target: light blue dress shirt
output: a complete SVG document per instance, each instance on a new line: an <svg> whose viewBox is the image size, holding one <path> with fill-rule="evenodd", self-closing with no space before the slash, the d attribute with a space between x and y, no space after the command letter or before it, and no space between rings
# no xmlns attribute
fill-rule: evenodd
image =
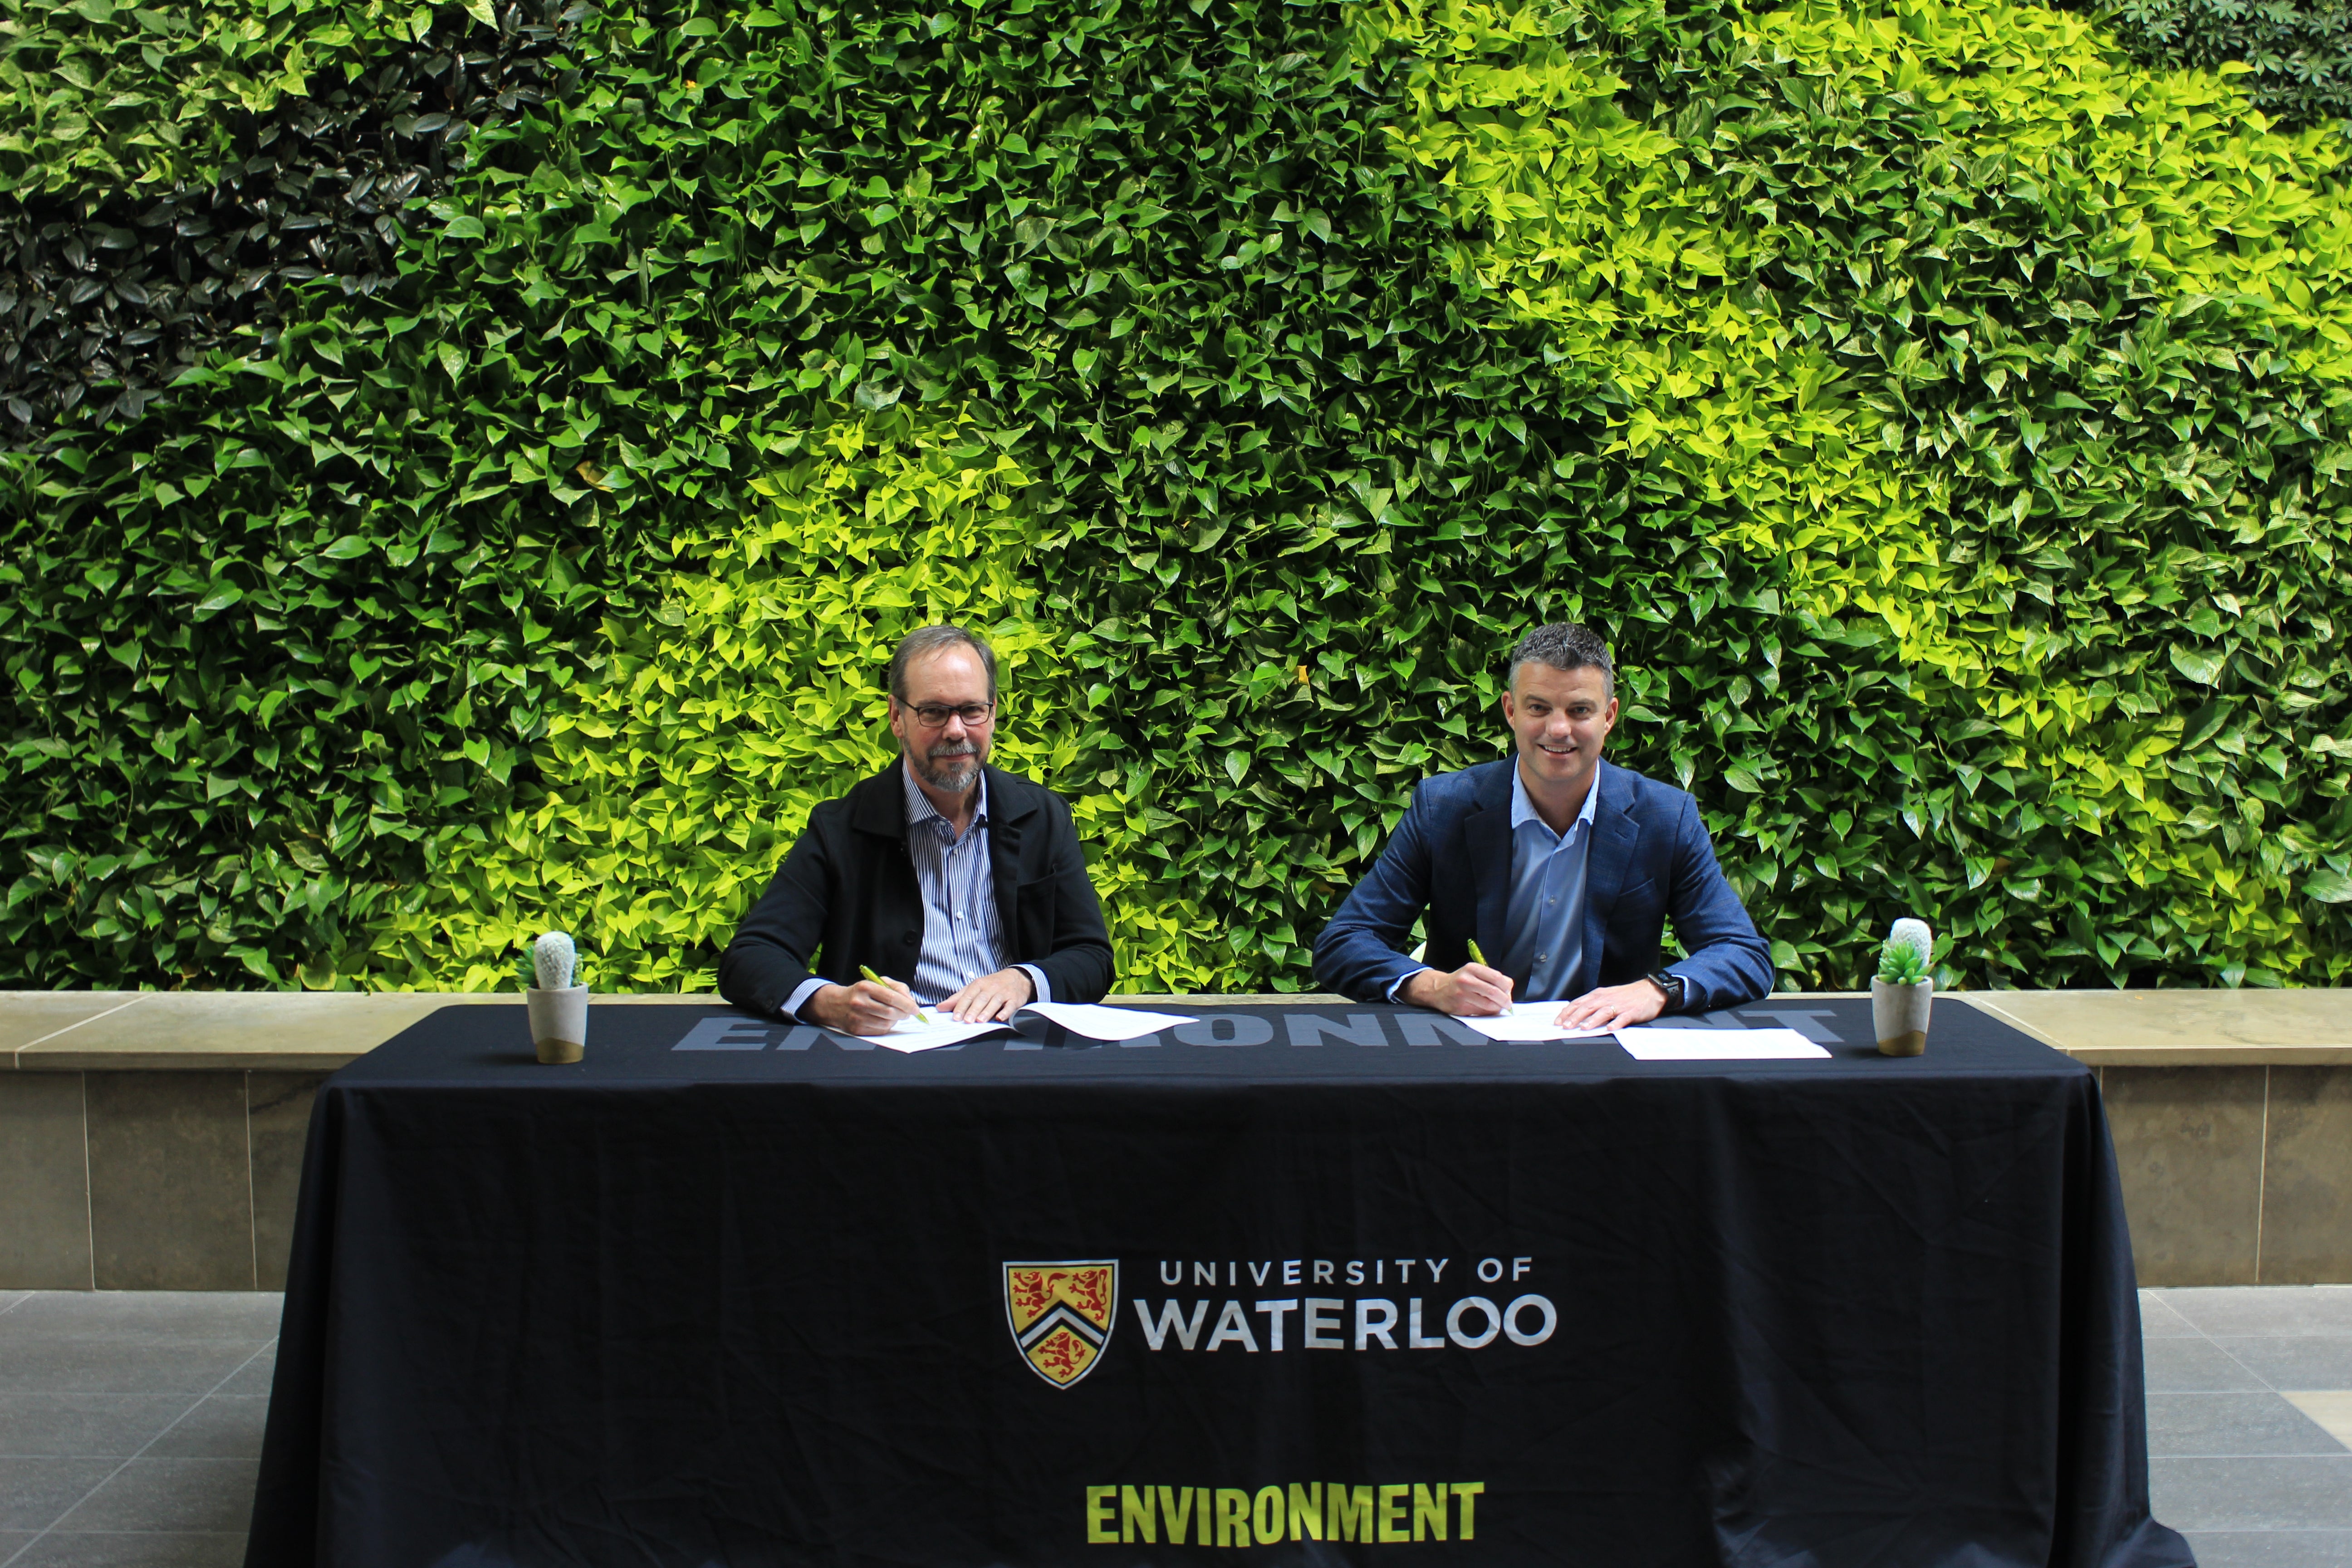
<svg viewBox="0 0 2352 1568"><path fill-rule="evenodd" d="M922 896L925 921L916 972L907 983L919 1002L934 1005L970 982L1005 967L1002 914L996 900L990 863L986 783L982 776L972 819L959 837L919 787L902 758L900 767L906 805L908 849ZM786 1013L796 1018L803 1003L830 982L814 976L794 990ZM1050 983L1040 967L1024 964L1039 1001L1051 1001Z"/></svg>
<svg viewBox="0 0 2352 1568"><path fill-rule="evenodd" d="M1512 769L1512 845L1510 892L1507 907L1505 948L1492 966L1514 977L1514 1001L1572 1000L1589 987L1580 985L1588 858L1604 763L1596 759L1592 779L1578 816L1565 835L1554 834L1534 808L1515 758ZM1426 964L1400 977L1389 991L1389 1001L1396 1002L1405 984Z"/></svg>
<svg viewBox="0 0 2352 1568"><path fill-rule="evenodd" d="M1506 922L1506 947L1496 966L1515 978L1515 1000L1571 1000L1588 987L1580 984L1588 862L1602 764L1596 759L1594 773L1580 810L1565 835L1554 833L1537 813L1516 764L1512 771L1512 879Z"/></svg>

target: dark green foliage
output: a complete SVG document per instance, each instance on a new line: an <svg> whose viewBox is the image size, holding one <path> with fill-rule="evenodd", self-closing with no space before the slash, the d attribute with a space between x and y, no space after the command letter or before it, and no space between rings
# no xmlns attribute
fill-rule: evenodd
<svg viewBox="0 0 2352 1568"><path fill-rule="evenodd" d="M545 61L568 28L551 0L543 20L527 21L520 5L509 5L499 30L486 29L461 10L444 11L419 37L347 83L340 72L320 72L311 96L281 98L266 116L240 111L236 160L217 179L125 192L104 189L0 201L0 442L36 441L58 422L85 426L133 418L178 375L246 324L277 322L290 286L325 277L346 291L370 295L388 284L405 227L462 163L467 136L545 95Z"/></svg>
<svg viewBox="0 0 2352 1568"><path fill-rule="evenodd" d="M2137 58L2162 68L2212 67L2241 61L2250 69L2241 84L2254 105L2281 125L2297 127L2352 114L2352 7L2338 0L2126 0L2099 13L2116 30L2120 42Z"/></svg>
<svg viewBox="0 0 2352 1568"><path fill-rule="evenodd" d="M1078 678L1036 700L1087 715L1097 749L1072 793L1114 786L1141 800L1165 881L1211 913L1232 985L1305 984L1305 946L1425 773L1498 755L1500 658L1533 620L1589 618L1616 638L1629 706L1620 755L1695 790L1790 984L1854 984L1886 919L1916 910L1951 937L1947 973L1980 984L2326 978L2345 963L2346 752L2344 409L2221 303L2174 312L2104 228L2001 160L1936 156L1948 132L1914 102L1826 107L1790 68L1740 45L1736 11L1626 18L1603 34L1629 114L1675 129L1726 226L1773 236L1725 294L1792 323L1913 463L1943 477L1958 642L2028 625L2048 679L2105 691L2090 749L2123 756L2140 733L2178 742L2147 782L2191 801L2173 863L2096 833L2079 780L1906 660L1881 615L1811 605L1819 578L1728 540L1740 517L1675 451L1629 457L1618 438L1633 397L1475 277L1482 236L1384 134L1412 122L1399 46L1352 53L1335 4L1009 5L614 11L585 23L578 93L480 135L476 162L373 298L308 284L255 358L215 363L143 421L0 467L1 844L9 860L0 979L16 984L347 983L398 968L373 935L394 905L429 910L441 858L536 798L531 754L562 681L600 669L599 619L653 613L677 535L753 510L747 480L804 456L845 408L961 411L1044 481L1021 499ZM2214 901L2199 868L2310 889L2293 931L2274 894Z"/></svg>

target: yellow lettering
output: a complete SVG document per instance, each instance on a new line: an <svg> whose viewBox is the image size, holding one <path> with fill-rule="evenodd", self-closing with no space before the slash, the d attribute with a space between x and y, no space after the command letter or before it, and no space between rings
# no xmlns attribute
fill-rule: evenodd
<svg viewBox="0 0 2352 1568"><path fill-rule="evenodd" d="M1322 1499L1323 1483L1312 1483L1304 1487L1299 1483L1289 1483L1288 1488L1289 1539L1294 1542L1303 1539L1324 1540Z"/></svg>
<svg viewBox="0 0 2352 1568"><path fill-rule="evenodd" d="M1382 1543L1403 1542L1411 1539L1405 1528L1404 1520L1409 1487L1404 1484L1379 1486L1378 1541Z"/></svg>
<svg viewBox="0 0 2352 1568"><path fill-rule="evenodd" d="M1121 1520L1121 1542L1130 1544L1139 1539L1145 1543L1156 1543L1156 1523L1152 1489L1121 1486L1120 1490Z"/></svg>
<svg viewBox="0 0 2352 1568"><path fill-rule="evenodd" d="M1258 1490L1254 1502L1252 1524L1258 1545L1272 1544L1283 1541L1286 1529L1285 1495L1281 1486L1270 1485Z"/></svg>
<svg viewBox="0 0 2352 1568"><path fill-rule="evenodd" d="M1337 1542L1371 1542L1373 1538L1373 1494L1370 1486L1350 1488L1333 1482L1326 1489L1327 1509L1327 1528L1324 1540Z"/></svg>
<svg viewBox="0 0 2352 1568"><path fill-rule="evenodd" d="M1119 1543L1119 1534L1111 1518L1118 1488L1113 1485L1086 1487L1087 1538L1088 1543Z"/></svg>
<svg viewBox="0 0 2352 1568"><path fill-rule="evenodd" d="M1187 1530L1193 1510L1193 1488L1171 1488L1163 1486L1158 1489L1160 1515L1167 1521L1169 1544L1181 1544L1185 1542ZM1202 1543L1206 1543L1204 1531Z"/></svg>
<svg viewBox="0 0 2352 1568"><path fill-rule="evenodd" d="M1413 1521L1412 1539L1417 1542L1430 1538L1444 1542L1447 1538L1447 1518L1448 1489L1446 1483L1438 1483L1434 1488L1417 1483L1412 1486Z"/></svg>
<svg viewBox="0 0 2352 1568"><path fill-rule="evenodd" d="M1215 1490L1215 1545L1219 1547L1246 1547L1252 1543L1251 1515L1251 1494L1242 1489L1222 1488Z"/></svg>
<svg viewBox="0 0 2352 1568"><path fill-rule="evenodd" d="M1460 1500L1459 1540L1465 1542L1475 1539L1475 1499L1485 1491L1484 1483L1452 1483L1452 1491Z"/></svg>
<svg viewBox="0 0 2352 1568"><path fill-rule="evenodd" d="M1195 1543L1205 1546L1213 1544L1213 1497L1211 1488L1194 1489L1197 1500Z"/></svg>

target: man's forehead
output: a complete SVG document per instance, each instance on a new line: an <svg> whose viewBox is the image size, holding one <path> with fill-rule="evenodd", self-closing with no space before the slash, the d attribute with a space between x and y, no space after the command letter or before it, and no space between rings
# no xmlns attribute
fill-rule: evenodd
<svg viewBox="0 0 2352 1568"><path fill-rule="evenodd" d="M1516 690L1521 698L1538 699L1561 706L1577 700L1587 700L1598 705L1605 700L1608 682L1605 673L1596 667L1585 666L1568 671L1533 661L1521 665L1516 672Z"/></svg>
<svg viewBox="0 0 2352 1568"><path fill-rule="evenodd" d="M987 700L987 675L977 656L966 647L950 647L912 661L905 670L909 702Z"/></svg>

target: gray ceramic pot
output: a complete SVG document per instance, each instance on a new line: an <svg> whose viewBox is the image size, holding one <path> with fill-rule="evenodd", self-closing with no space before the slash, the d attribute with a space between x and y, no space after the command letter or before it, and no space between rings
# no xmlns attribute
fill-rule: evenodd
<svg viewBox="0 0 2352 1568"><path fill-rule="evenodd" d="M1874 1030L1880 1053L1893 1057L1910 1057L1924 1054L1930 1017L1934 982L1928 978L1907 985L1873 979L1872 994Z"/></svg>
<svg viewBox="0 0 2352 1568"><path fill-rule="evenodd" d="M527 1005L531 1034L539 1062L551 1065L575 1063L583 1059L589 993L585 984L560 990L527 989Z"/></svg>

